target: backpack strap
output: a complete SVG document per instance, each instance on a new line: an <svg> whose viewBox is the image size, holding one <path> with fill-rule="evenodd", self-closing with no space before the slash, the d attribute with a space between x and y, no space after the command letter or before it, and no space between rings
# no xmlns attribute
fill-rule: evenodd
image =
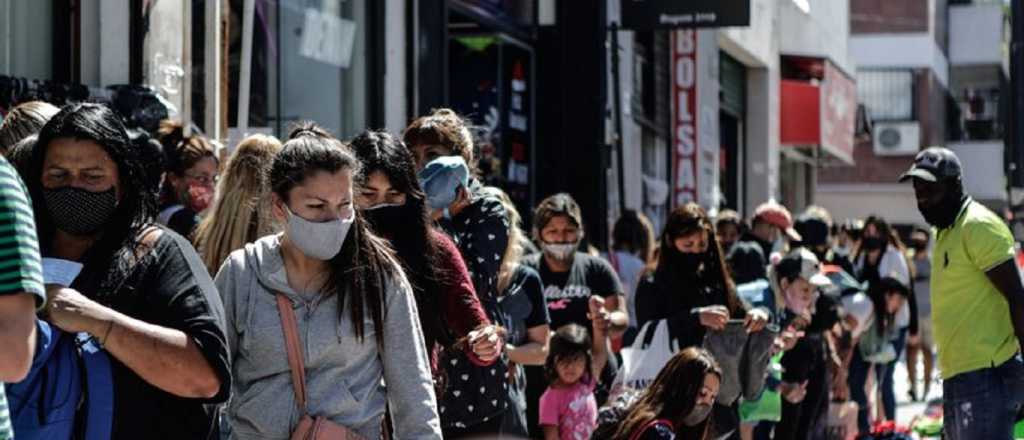
<svg viewBox="0 0 1024 440"><path fill-rule="evenodd" d="M296 403L302 415L306 415L306 388L304 362L298 334L298 330L292 302L283 294L279 292L275 292L276 299L282 325L292 380Z"/></svg>
<svg viewBox="0 0 1024 440"><path fill-rule="evenodd" d="M91 440L110 439L112 432L112 425L114 406L112 368L108 355L88 333L77 333L76 340L82 362L82 381L85 397L84 413L79 427L80 439Z"/></svg>
<svg viewBox="0 0 1024 440"><path fill-rule="evenodd" d="M664 419L654 419L641 426L643 427L630 435L630 440L638 440L643 433L649 429L655 426L659 425L663 425L669 427L669 429L674 431L674 427L671 421Z"/></svg>

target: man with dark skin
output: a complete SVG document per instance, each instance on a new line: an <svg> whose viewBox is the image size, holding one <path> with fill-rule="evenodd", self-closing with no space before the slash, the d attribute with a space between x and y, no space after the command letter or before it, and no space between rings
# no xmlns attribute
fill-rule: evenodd
<svg viewBox="0 0 1024 440"><path fill-rule="evenodd" d="M926 221L937 229L933 253L931 290L934 330L939 351L939 363L943 374L944 418L944 433L950 440L973 439L1011 439L1015 417L1024 403L1024 362L1020 351L1024 343L1024 289L1014 258L1014 239L1008 228L998 216L964 193L961 162L951 150L933 146L919 153L910 169L900 177L901 181L912 180L918 207Z"/></svg>

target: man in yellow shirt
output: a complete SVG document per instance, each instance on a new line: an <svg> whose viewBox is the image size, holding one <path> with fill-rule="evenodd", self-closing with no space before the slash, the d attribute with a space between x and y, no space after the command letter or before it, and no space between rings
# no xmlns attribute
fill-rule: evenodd
<svg viewBox="0 0 1024 440"><path fill-rule="evenodd" d="M926 221L936 228L936 241L932 256L931 290L933 326L943 378L944 418L944 433L949 440L1011 439L1015 418L1024 401L1024 361L1020 351L1024 343L1024 291L1014 258L1014 239L1008 227L998 216L965 194L962 182L962 167L956 155L948 149L933 147L920 152L909 170L899 180L913 180L918 207Z"/></svg>

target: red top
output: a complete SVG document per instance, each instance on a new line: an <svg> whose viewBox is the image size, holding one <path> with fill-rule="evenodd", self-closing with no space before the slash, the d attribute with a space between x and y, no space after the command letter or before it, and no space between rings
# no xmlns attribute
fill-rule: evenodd
<svg viewBox="0 0 1024 440"><path fill-rule="evenodd" d="M435 229L431 229L431 236L438 252L436 261L443 276L439 281L444 297L441 305L444 309L446 325L451 329L454 339L460 339L467 336L470 331L491 324L477 296L466 265L454 242L445 234ZM467 350L470 360L479 365L489 365L494 362L484 363L478 360L472 352ZM433 349L431 362L433 371L437 372L437 351Z"/></svg>

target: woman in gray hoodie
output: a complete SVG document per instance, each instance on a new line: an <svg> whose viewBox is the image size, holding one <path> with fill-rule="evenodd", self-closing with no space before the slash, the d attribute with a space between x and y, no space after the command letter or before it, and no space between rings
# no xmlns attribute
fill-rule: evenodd
<svg viewBox="0 0 1024 440"><path fill-rule="evenodd" d="M296 402L276 297L283 294L293 305L306 372L306 414L324 417L369 439L378 439L387 403L393 416L396 439L440 439L441 433L429 364L411 288L387 244L372 234L353 208L353 179L359 172L359 163L345 145L313 125L295 130L270 168L274 217L287 226L282 234L265 237L232 254L215 279L225 304L228 338L233 361L233 396L226 414L231 439L287 439L303 415Z"/></svg>

